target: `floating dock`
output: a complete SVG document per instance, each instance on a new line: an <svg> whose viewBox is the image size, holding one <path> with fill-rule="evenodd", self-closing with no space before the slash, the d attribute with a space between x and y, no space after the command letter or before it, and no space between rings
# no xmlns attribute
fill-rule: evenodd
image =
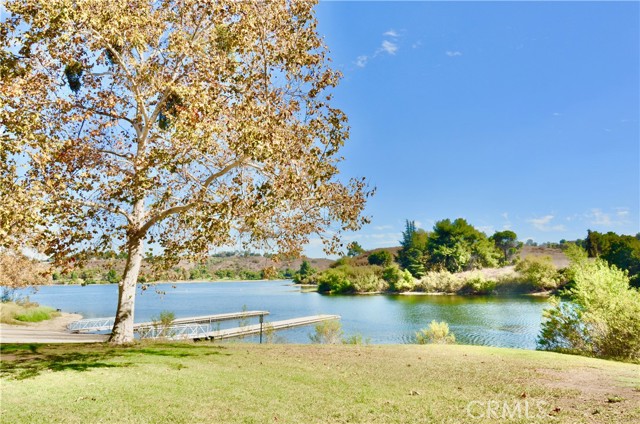
<svg viewBox="0 0 640 424"><path fill-rule="evenodd" d="M335 315L313 315L315 316L310 316L277 321L268 323L251 325L215 331L208 334L209 338L216 340L247 336L260 334L262 337L263 331L273 331L286 329L313 324L324 321L333 320L339 320L341 316Z"/></svg>
<svg viewBox="0 0 640 424"><path fill-rule="evenodd" d="M218 322L256 317L262 317L270 314L268 311L244 311L238 312L182 318L174 319L172 325L204 324L206 323L210 324ZM88 332L107 331L111 330L115 321L115 317L108 317L106 318L96 318L79 320L68 325L67 329L72 332L76 333L83 332ZM143 322L134 324L134 331L143 330L148 327L156 327L160 324L156 322Z"/></svg>
<svg viewBox="0 0 640 424"><path fill-rule="evenodd" d="M259 335L262 343L263 334L267 332L292 328L309 325L324 321L341 319L339 315L316 315L289 319L265 323L264 316L269 315L269 311L242 311L242 312L219 314L175 319L168 326L158 322L147 322L134 324L134 330L141 339L198 340L204 339L211 340L221 340L255 335ZM113 327L114 318L98 318L77 321L68 326L69 331L74 332L108 331ZM259 323L224 329L214 328L214 324L224 321L249 319L253 317L259 317Z"/></svg>

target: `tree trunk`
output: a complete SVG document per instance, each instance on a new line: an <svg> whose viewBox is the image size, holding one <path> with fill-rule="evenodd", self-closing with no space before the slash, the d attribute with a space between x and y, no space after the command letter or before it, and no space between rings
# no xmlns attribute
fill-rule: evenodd
<svg viewBox="0 0 640 424"><path fill-rule="evenodd" d="M110 339L110 343L119 345L134 342L134 336L133 328L134 320L134 307L137 283L142 261L144 244L143 238L139 237L134 237L129 240L127 251L128 251L128 256L122 281L119 284L119 288L118 305L115 320Z"/></svg>

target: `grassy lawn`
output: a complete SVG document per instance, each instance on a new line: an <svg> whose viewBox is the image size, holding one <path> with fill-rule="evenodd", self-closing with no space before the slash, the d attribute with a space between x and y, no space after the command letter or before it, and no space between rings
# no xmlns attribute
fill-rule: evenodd
<svg viewBox="0 0 640 424"><path fill-rule="evenodd" d="M346 422L521 423L544 422L625 423L640 422L640 365L541 352L468 346L412 345L378 346L280 345L187 343L144 343L125 348L113 348L107 345L3 345L1 361L1 423L234 423L341 423Z"/></svg>
<svg viewBox="0 0 640 424"><path fill-rule="evenodd" d="M38 322L47 320L60 315L60 314L50 307L44 306L40 306L35 303L25 302L21 303L9 302L0 302L0 322L10 324L18 324L26 322Z"/></svg>

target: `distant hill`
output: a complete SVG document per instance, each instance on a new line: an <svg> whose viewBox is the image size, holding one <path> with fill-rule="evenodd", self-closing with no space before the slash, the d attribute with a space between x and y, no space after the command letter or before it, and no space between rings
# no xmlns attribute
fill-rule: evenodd
<svg viewBox="0 0 640 424"><path fill-rule="evenodd" d="M522 259L531 256L550 256L555 266L559 269L565 268L569 266L569 260L564 253L562 249L554 247L534 246L523 246L520 252L520 258Z"/></svg>
<svg viewBox="0 0 640 424"><path fill-rule="evenodd" d="M312 267L320 271L326 270L334 261L324 258L309 258L305 257L285 260L276 263L270 258L258 255L241 255L210 257L203 264L185 260L167 270L159 270L147 259L143 260L139 282L167 281L202 280L221 280L225 279L246 280L254 280L264 278L263 271L267 269L275 270L276 274L270 278L291 278L294 272L298 271L303 260L308 261ZM52 269L53 283L66 283L87 284L117 282L124 271L125 259L118 258L110 259L91 259L84 266L66 274L61 274L57 269Z"/></svg>

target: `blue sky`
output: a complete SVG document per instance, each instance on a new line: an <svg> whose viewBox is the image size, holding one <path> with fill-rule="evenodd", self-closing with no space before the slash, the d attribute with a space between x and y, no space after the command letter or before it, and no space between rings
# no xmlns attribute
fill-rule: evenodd
<svg viewBox="0 0 640 424"><path fill-rule="evenodd" d="M358 232L346 235L345 241L357 240L365 249L397 245L406 218L429 230L438 219L462 217L489 235L497 230L512 229L523 241L530 238L538 242L585 238L587 229L632 234L640 232L640 130L639 123L640 109L640 11L639 2L539 2L322 2L317 6L318 28L331 52L334 66L345 74L335 93L335 106L342 108L350 118L351 136L343 151L346 160L341 167L344 177L365 176L378 191L365 210L373 222ZM323 256L319 242L314 239L305 252L311 256Z"/></svg>

